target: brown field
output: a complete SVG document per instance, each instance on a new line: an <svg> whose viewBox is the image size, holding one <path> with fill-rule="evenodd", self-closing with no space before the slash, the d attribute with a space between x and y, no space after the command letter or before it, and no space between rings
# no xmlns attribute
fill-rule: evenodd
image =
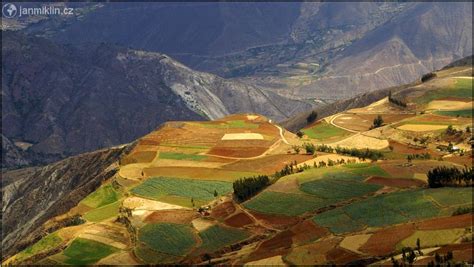
<svg viewBox="0 0 474 267"><path fill-rule="evenodd" d="M414 123L414 124L419 123L431 123L435 124L437 122L449 122L453 124L465 124L472 123L472 122L470 118L464 118L460 117L458 118L452 117L433 114L423 114L425 115L418 116L414 119L410 121Z"/></svg>
<svg viewBox="0 0 474 267"><path fill-rule="evenodd" d="M240 213L238 213L228 218L224 221L224 223L232 227L241 227L254 223L254 221L246 214L242 212Z"/></svg>
<svg viewBox="0 0 474 267"><path fill-rule="evenodd" d="M286 254L292 246L292 233L288 229L277 234L271 238L266 240L262 242L254 252L249 255L248 260L252 261L279 255Z"/></svg>
<svg viewBox="0 0 474 267"><path fill-rule="evenodd" d="M417 224L416 226L418 230L436 230L456 228L467 228L472 226L474 217L473 214L463 214L465 215L454 216L441 218L437 218L423 221Z"/></svg>
<svg viewBox="0 0 474 267"><path fill-rule="evenodd" d="M370 254L376 256L383 256L391 253L395 248L398 243L411 235L415 232L415 227L413 223L409 223L411 224L406 224L383 229L376 232L371 236L365 244L361 246L359 250Z"/></svg>
<svg viewBox="0 0 474 267"><path fill-rule="evenodd" d="M397 153L406 154L418 154L427 153L434 154L434 151L432 151L428 149L405 144L397 142L398 141L389 140L389 144L393 147L393 152Z"/></svg>
<svg viewBox="0 0 474 267"><path fill-rule="evenodd" d="M162 211L156 211L152 213L145 218L144 222L149 223L162 223L160 222L168 223L187 224L191 223L192 220L197 217L197 213L195 211L189 210L166 210Z"/></svg>
<svg viewBox="0 0 474 267"><path fill-rule="evenodd" d="M236 147L238 146L230 147L216 146L211 149L208 153L210 155L214 155L228 157L243 158L247 158L256 157L261 155L266 151L267 151L269 147Z"/></svg>
<svg viewBox="0 0 474 267"><path fill-rule="evenodd" d="M337 125L351 130L358 131L367 131L372 126L374 119L379 115L375 114L344 114L338 117L332 122ZM407 118L415 116L411 114L380 114L383 119L385 124L388 124L400 121Z"/></svg>
<svg viewBox="0 0 474 267"><path fill-rule="evenodd" d="M339 238L331 238L312 243L303 246L295 247L286 257L286 259L295 265L306 265L310 266L317 265L321 265L327 263L328 260L326 254L334 248L339 244L340 240Z"/></svg>
<svg viewBox="0 0 474 267"><path fill-rule="evenodd" d="M472 151L467 153L463 156L456 155L449 157L444 157L443 160L457 164L461 165L472 166L474 158L472 156Z"/></svg>
<svg viewBox="0 0 474 267"><path fill-rule="evenodd" d="M212 217L216 219L223 219L234 213L236 211L236 207L234 205L232 201L227 201L216 206L212 209L210 214L211 216Z"/></svg>
<svg viewBox="0 0 474 267"><path fill-rule="evenodd" d="M430 170L438 166L452 166L452 163L442 161L428 160L416 160L412 162L413 166L404 166L407 160L394 160L389 162L383 162L379 164L382 169L394 177L413 178L415 173L426 173Z"/></svg>
<svg viewBox="0 0 474 267"><path fill-rule="evenodd" d="M417 187L421 187L426 185L426 183L422 181L417 179L399 178L400 179L394 178L374 177L372 177L368 179L367 178L366 182L372 184L377 184L385 186L396 187L400 188Z"/></svg>
<svg viewBox="0 0 474 267"><path fill-rule="evenodd" d="M451 244L443 247L436 251L439 254L445 255L448 251L452 251L453 253L453 258L457 261L462 261L473 262L474 254L473 250L474 244L472 243L463 243L461 244Z"/></svg>
<svg viewBox="0 0 474 267"><path fill-rule="evenodd" d="M238 172L225 170L221 169L208 168L192 167L152 167L150 168L144 168L143 170L146 177L163 176L182 178L199 179L213 180L230 181L246 176L250 176L255 173Z"/></svg>
<svg viewBox="0 0 474 267"><path fill-rule="evenodd" d="M281 229L294 225L299 222L299 218L279 215L275 215L263 214L255 212L251 212L254 217L258 220L260 220L266 224L273 226L273 227Z"/></svg>
<svg viewBox="0 0 474 267"><path fill-rule="evenodd" d="M121 162L122 165L124 165L132 163L148 163L152 162L156 155L156 151L136 151L126 156Z"/></svg>
<svg viewBox="0 0 474 267"><path fill-rule="evenodd" d="M290 230L293 234L293 243L296 244L303 244L309 242L314 241L320 238L329 234L329 232L326 228L318 226L311 220L305 220L301 222L290 228Z"/></svg>
<svg viewBox="0 0 474 267"><path fill-rule="evenodd" d="M246 170L259 172L268 174L272 174L277 171L281 170L284 166L290 163L295 161L299 163L303 162L312 158L313 157L309 155L305 155L283 154L278 155L271 155L264 157L256 159L246 160L241 160L226 165L222 168L227 170L242 171Z"/></svg>
<svg viewBox="0 0 474 267"><path fill-rule="evenodd" d="M350 251L337 247L333 249L332 249L326 253L326 257L328 262L338 265L344 265L357 260L361 258L361 256L360 255Z"/></svg>

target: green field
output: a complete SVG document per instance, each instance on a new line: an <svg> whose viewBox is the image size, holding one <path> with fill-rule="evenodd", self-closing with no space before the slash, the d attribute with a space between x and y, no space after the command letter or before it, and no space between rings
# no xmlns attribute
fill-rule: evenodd
<svg viewBox="0 0 474 267"><path fill-rule="evenodd" d="M428 91L422 96L416 99L415 102L418 104L426 104L434 100L449 97L455 97L459 98L472 99L473 94L472 87L472 80L466 79L457 79L454 86L451 88L445 88L437 90L432 90Z"/></svg>
<svg viewBox="0 0 474 267"><path fill-rule="evenodd" d="M118 215L119 208L121 204L120 201L118 201L113 203L94 209L84 214L84 218L89 221L94 222L99 222L108 219L112 218Z"/></svg>
<svg viewBox="0 0 474 267"><path fill-rule="evenodd" d="M202 155L192 154L188 154L169 152L160 152L159 154L159 158L162 159L181 160L195 161L199 161L207 159L209 157Z"/></svg>
<svg viewBox="0 0 474 267"><path fill-rule="evenodd" d="M348 136L352 133L349 132L322 121L318 123L314 126L310 128L303 129L302 132L312 139L316 139L322 141L329 138L336 137L343 137Z"/></svg>
<svg viewBox="0 0 474 267"><path fill-rule="evenodd" d="M96 208L104 206L112 203L118 201L118 200L121 196L120 192L116 191L111 184L107 184L109 185L102 186L82 200L80 203L92 208Z"/></svg>
<svg viewBox="0 0 474 267"><path fill-rule="evenodd" d="M63 241L61 237L56 233L58 232L54 232L44 237L40 240L31 246L28 247L19 253L15 256L15 260L20 261L24 260L41 252L44 252L55 248L59 246Z"/></svg>
<svg viewBox="0 0 474 267"><path fill-rule="evenodd" d="M397 246L397 250L401 250L404 247L416 247L416 243L418 238L420 239L420 243L421 247L429 247L440 246L454 243L458 239L464 234L466 230L462 228L455 228L453 229L436 230L422 231L417 231L412 235L398 244Z"/></svg>
<svg viewBox="0 0 474 267"><path fill-rule="evenodd" d="M319 225L329 228L332 232L337 233L344 233L358 231L363 229L364 225L354 220L342 209L338 208L339 209L334 209L323 213L319 215L315 216L313 220Z"/></svg>
<svg viewBox="0 0 474 267"><path fill-rule="evenodd" d="M470 188L441 188L437 189L430 189L406 191L377 196L326 212L319 214L314 217L314 221L322 226L329 228L333 233L342 233L347 230L334 222L341 220L348 224L365 225L372 227L377 227L434 217L442 215L444 209L472 203L472 193ZM341 213L347 215L343 219L339 219ZM440 208L438 204L443 205Z"/></svg>
<svg viewBox="0 0 474 267"><path fill-rule="evenodd" d="M135 255L143 261L148 264L171 264L179 262L179 260L183 258L182 257L169 254L162 253L154 250L143 244L139 244L139 246L134 249Z"/></svg>
<svg viewBox="0 0 474 267"><path fill-rule="evenodd" d="M228 246L238 242L244 240L249 237L249 234L244 231L238 229L214 225L199 233L200 238L202 239L202 243L201 248L208 252L213 252L226 246Z"/></svg>
<svg viewBox="0 0 474 267"><path fill-rule="evenodd" d="M193 198L197 200L206 200L206 201L214 199L214 191L217 191L218 195L223 195L232 191L232 183L221 181L211 181L188 179L164 177L154 177L147 180L141 184L133 188L131 192L136 195L157 200L164 196L171 195L180 197Z"/></svg>
<svg viewBox="0 0 474 267"><path fill-rule="evenodd" d="M322 199L309 195L301 193L302 194L284 193L268 191L264 191L244 204L246 208L262 213L271 214L291 216L297 216L309 211L312 211L324 207L326 203L326 201Z"/></svg>
<svg viewBox="0 0 474 267"><path fill-rule="evenodd" d="M355 197L362 196L378 190L383 186L372 184L362 183L363 177L359 175L341 172L337 173L333 173L325 174L323 179L320 179L300 184L300 190L304 192L326 200L325 205L333 204L337 202ZM362 169L353 169L356 170L364 170Z"/></svg>
<svg viewBox="0 0 474 267"><path fill-rule="evenodd" d="M77 265L87 265L92 264L103 258L104 258L120 250L113 247L96 241L85 239L80 238L76 238L69 247L68 247L63 251L62 256L65 256L65 259L61 260L66 264Z"/></svg>
<svg viewBox="0 0 474 267"><path fill-rule="evenodd" d="M463 117L472 118L473 116L472 117L474 110L472 109L464 109L464 110L446 111L436 111L435 114L446 116L455 117Z"/></svg>
<svg viewBox="0 0 474 267"><path fill-rule="evenodd" d="M357 164L358 165L363 165L361 166L353 167L357 165L355 164L351 166L347 166L345 165L344 167L348 168L351 173L363 176L374 176L389 177L391 176L382 169L382 168L377 165L373 165Z"/></svg>
<svg viewBox="0 0 474 267"><path fill-rule="evenodd" d="M156 251L177 256L185 255L187 253L196 245L196 240L192 229L190 226L171 223L159 223L157 224L150 224L146 225L139 230L138 237L140 241L145 243L147 246Z"/></svg>

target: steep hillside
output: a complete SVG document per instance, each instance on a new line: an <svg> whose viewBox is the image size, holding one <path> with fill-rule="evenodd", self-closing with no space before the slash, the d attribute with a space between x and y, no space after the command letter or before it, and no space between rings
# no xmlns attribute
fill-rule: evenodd
<svg viewBox="0 0 474 267"><path fill-rule="evenodd" d="M98 188L102 182L113 177L117 170L117 162L122 154L130 149L126 146L119 148L114 148L83 154L41 167L35 167L6 172L2 172L2 258L25 248L25 246L42 237L49 231L53 231L57 228L74 223L69 220L58 221L56 225L50 225L49 229L45 228L43 224L52 217L59 215L77 205L79 201Z"/></svg>
<svg viewBox="0 0 474 267"><path fill-rule="evenodd" d="M3 32L3 58L2 115L3 135L15 142L22 142L30 144L28 151L34 161L47 161L56 160L66 156L118 144L129 142L153 129L167 120L192 120L215 119L231 113L246 112L261 112L279 121L311 106L301 102L289 101L271 92L264 92L253 86L222 79L214 75L194 71L162 54L131 50L108 44L89 44L78 47L57 45L46 39L26 36L12 32Z"/></svg>
<svg viewBox="0 0 474 267"><path fill-rule="evenodd" d="M412 83L399 86L391 87L373 91L374 92L364 93L347 100L342 100L326 105L321 106L296 115L286 120L281 122L281 125L290 130L295 132L308 125L307 119L310 114L313 111L317 113L319 118L324 118L349 109L364 107L372 103L382 99L388 96L389 92L391 92L395 94L399 92L405 94L414 90L424 86L420 76ZM463 74L467 76L472 76L472 55L449 64L440 69L441 73L451 73L451 72ZM436 77L433 83L437 83Z"/></svg>

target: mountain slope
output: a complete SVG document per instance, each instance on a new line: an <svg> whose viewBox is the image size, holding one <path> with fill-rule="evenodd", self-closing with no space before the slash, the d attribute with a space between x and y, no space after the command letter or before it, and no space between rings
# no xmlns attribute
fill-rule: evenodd
<svg viewBox="0 0 474 267"><path fill-rule="evenodd" d="M35 159L57 160L62 157L130 141L148 132L167 120L198 120L221 117L227 114L242 112L260 112L276 119L283 119L299 111L306 109L310 106L302 102L288 101L274 93L264 93L259 89L245 84L225 80L213 75L194 71L162 54L137 51L106 44L90 44L79 47L57 45L46 39L26 36L12 32L3 32L3 62L2 111L3 133L9 140L25 142L32 144L28 151L37 155Z"/></svg>

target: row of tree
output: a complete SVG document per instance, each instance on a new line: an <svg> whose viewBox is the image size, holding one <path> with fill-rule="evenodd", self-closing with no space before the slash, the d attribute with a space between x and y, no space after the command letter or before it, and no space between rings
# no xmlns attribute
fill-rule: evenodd
<svg viewBox="0 0 474 267"><path fill-rule="evenodd" d="M239 201L244 201L255 195L269 185L270 181L269 177L266 175L258 175L260 176L249 177L245 177L237 180L233 182L233 186L234 194Z"/></svg>
<svg viewBox="0 0 474 267"><path fill-rule="evenodd" d="M474 172L472 167L468 168L467 167L461 170L455 167L439 166L427 172L429 187L434 188L449 186L473 186Z"/></svg>
<svg viewBox="0 0 474 267"><path fill-rule="evenodd" d="M338 154L350 156L357 157L362 160L369 159L373 161L375 161L384 157L383 153L382 153L378 151L368 149L362 149L339 147L334 148L330 146L322 144L315 147L316 151L328 153L334 153L334 152Z"/></svg>
<svg viewBox="0 0 474 267"><path fill-rule="evenodd" d="M431 155L428 153L424 153L420 154L411 154L407 155L407 161L410 162L413 160L418 159L424 160L428 160L431 159Z"/></svg>

